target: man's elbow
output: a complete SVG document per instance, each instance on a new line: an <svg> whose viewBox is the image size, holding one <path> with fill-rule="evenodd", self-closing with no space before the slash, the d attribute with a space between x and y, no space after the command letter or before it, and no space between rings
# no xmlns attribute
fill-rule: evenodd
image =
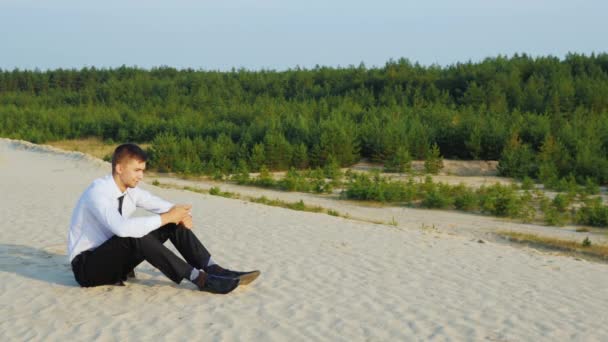
<svg viewBox="0 0 608 342"><path fill-rule="evenodd" d="M115 229L114 234L117 236L122 238L131 237L128 233L121 230L116 230Z"/></svg>

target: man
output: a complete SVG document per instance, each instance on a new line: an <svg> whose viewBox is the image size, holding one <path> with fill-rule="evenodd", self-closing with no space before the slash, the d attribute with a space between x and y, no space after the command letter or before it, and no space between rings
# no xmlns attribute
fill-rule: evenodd
<svg viewBox="0 0 608 342"><path fill-rule="evenodd" d="M248 284L260 275L260 271L238 272L225 269L216 264L209 253L192 231L193 223L191 213L191 205L175 205L153 195L137 186L143 177L147 159L145 152L136 144L124 144L117 147L112 158L112 174L95 180L85 191L80 198L73 213L68 239L68 250L73 272L78 283L84 287L112 284L121 285L129 277L134 277L133 269L145 259L178 285L185 278L191 281L202 291L225 294L230 292L240 285ZM136 208L142 208L156 215L151 216L130 218ZM185 260L185 262L162 244L167 240L171 241Z"/></svg>

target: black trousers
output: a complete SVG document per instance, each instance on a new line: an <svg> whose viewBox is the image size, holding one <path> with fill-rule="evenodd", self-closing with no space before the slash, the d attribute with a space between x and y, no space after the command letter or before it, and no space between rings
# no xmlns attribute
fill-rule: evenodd
<svg viewBox="0 0 608 342"><path fill-rule="evenodd" d="M145 260L158 269L170 279L179 284L183 278L188 277L193 268L205 269L210 258L210 254L190 229L174 224L167 224L140 238L114 236L95 249L83 252L74 258L72 262L72 269L77 282L84 287L113 284L126 279L126 275L132 271L138 264ZM184 261L162 244L169 239L186 261Z"/></svg>

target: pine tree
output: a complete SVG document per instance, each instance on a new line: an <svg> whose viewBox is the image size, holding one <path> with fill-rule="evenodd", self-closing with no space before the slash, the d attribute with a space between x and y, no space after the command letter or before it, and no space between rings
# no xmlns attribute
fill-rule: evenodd
<svg viewBox="0 0 608 342"><path fill-rule="evenodd" d="M439 148L434 142L427 151L425 161L424 163L425 173L438 174L443 167L443 159L441 156Z"/></svg>
<svg viewBox="0 0 608 342"><path fill-rule="evenodd" d="M252 171L259 171L262 166L265 165L266 160L265 153L265 149L264 144L260 143L254 145L251 155L250 163Z"/></svg>
<svg viewBox="0 0 608 342"><path fill-rule="evenodd" d="M412 159L406 146L399 146L395 154L385 163L384 167L386 172L397 172L402 173L411 171L411 163Z"/></svg>

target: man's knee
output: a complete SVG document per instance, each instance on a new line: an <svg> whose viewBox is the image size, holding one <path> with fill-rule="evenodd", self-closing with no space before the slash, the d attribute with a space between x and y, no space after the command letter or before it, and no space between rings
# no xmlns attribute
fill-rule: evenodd
<svg viewBox="0 0 608 342"><path fill-rule="evenodd" d="M158 229L163 230L177 229L176 228L181 225L179 225L175 223L168 223L158 228Z"/></svg>
<svg viewBox="0 0 608 342"><path fill-rule="evenodd" d="M162 244L162 243L155 235L151 233L138 238L129 238L132 244L136 246L147 245L153 245Z"/></svg>

